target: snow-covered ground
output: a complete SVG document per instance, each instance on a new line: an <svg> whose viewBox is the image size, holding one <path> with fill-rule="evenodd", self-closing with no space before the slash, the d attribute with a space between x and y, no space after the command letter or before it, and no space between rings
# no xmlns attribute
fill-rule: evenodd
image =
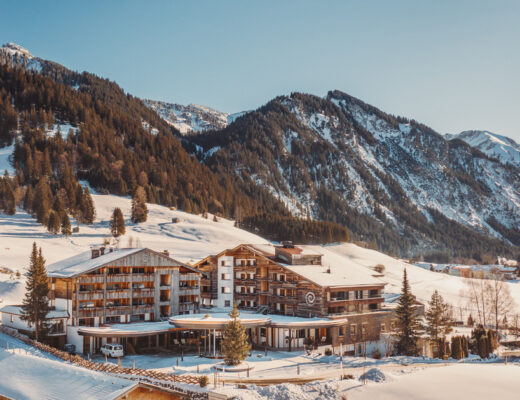
<svg viewBox="0 0 520 400"><path fill-rule="evenodd" d="M403 270L406 268L412 292L420 301L426 304L430 299L435 289L454 307L455 318L460 318L461 308L463 313L463 319L467 317L467 313L471 310L471 306L468 307L469 299L465 296L467 279L431 271L418 267L376 251L362 248L349 243L318 246L322 252L332 252L343 257L350 262L366 267L372 267L378 264L385 265L385 270L383 279L387 284L384 291L392 293L400 293L402 284ZM516 282L507 284L516 303L516 310L511 310L511 313L520 313L520 284ZM473 312L474 317L477 312Z"/></svg>
<svg viewBox="0 0 520 400"><path fill-rule="evenodd" d="M92 371L65 363L48 359L14 350L0 349L0 397L5 396L10 399L86 399L94 399L115 398L136 384L133 381L114 377L98 372Z"/></svg>
<svg viewBox="0 0 520 400"><path fill-rule="evenodd" d="M420 369L403 370L397 368L391 371L387 371L377 368L368 370L366 384L357 376L349 380L331 380L311 383L303 385L285 384L262 387L251 385L246 389L239 389L234 386L225 387L217 391L238 399L247 400L268 399L291 400L332 399L413 400L435 400L458 399L485 400L491 399L512 400L518 398L517 378L520 371L520 364L451 364L446 366L436 364L435 368L427 367Z"/></svg>
<svg viewBox="0 0 520 400"><path fill-rule="evenodd" d="M109 221L114 208L119 207L123 211L126 225L126 233L119 241L119 247L145 246L157 251L168 250L172 257L184 262L201 259L209 254L215 254L226 248L231 248L241 243L268 243L265 239L234 227L232 221L220 217L218 222L214 222L212 214L206 219L201 216L191 214L157 205L149 204L148 220L141 224L134 224L130 221L131 211L131 199L126 197L92 194L96 209L96 221L92 226L80 225L80 231L67 238L60 235L52 235L33 218L21 209L14 216L0 215L0 267L5 267L22 273L28 265L29 256L33 240L42 248L44 257L49 264L85 251L92 245L102 245L104 239L110 237ZM23 296L24 284L13 275L0 273L0 299L4 299L2 304L19 303ZM179 218L180 222L172 224L172 218ZM71 225L76 226L75 220Z"/></svg>

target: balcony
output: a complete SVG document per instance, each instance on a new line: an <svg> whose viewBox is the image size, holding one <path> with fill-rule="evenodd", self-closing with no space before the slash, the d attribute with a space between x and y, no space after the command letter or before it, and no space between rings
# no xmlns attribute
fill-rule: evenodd
<svg viewBox="0 0 520 400"><path fill-rule="evenodd" d="M103 298L103 291L86 291L84 292L79 292L76 297L77 300L102 300Z"/></svg>
<svg viewBox="0 0 520 400"><path fill-rule="evenodd" d="M105 310L105 315L108 316L117 316L126 314L130 314L130 307L128 306L116 306L112 307L107 307Z"/></svg>
<svg viewBox="0 0 520 400"><path fill-rule="evenodd" d="M146 313L151 313L154 311L154 307L150 305L139 305L137 306L133 306L132 309L133 314Z"/></svg>
<svg viewBox="0 0 520 400"><path fill-rule="evenodd" d="M181 303L179 306L179 311L183 312L188 311L195 311L197 308L197 303L189 302L185 302L187 303Z"/></svg>
<svg viewBox="0 0 520 400"><path fill-rule="evenodd" d="M143 298L154 297L155 295L155 289L153 288L139 288L141 289L134 288L133 291L133 298Z"/></svg>
<svg viewBox="0 0 520 400"><path fill-rule="evenodd" d="M154 274L133 274L131 275L132 279L132 282L154 282L155 278Z"/></svg>
<svg viewBox="0 0 520 400"><path fill-rule="evenodd" d="M76 312L78 318L93 317L100 317L104 315L104 311L103 308L97 308L91 307L93 308L83 308Z"/></svg>
<svg viewBox="0 0 520 400"><path fill-rule="evenodd" d="M179 277L180 281L199 281L199 275L194 273L189 273L187 274L180 274Z"/></svg>
<svg viewBox="0 0 520 400"><path fill-rule="evenodd" d="M235 278L234 281L235 286L239 285L240 286L256 286L256 280L254 279L245 279Z"/></svg>
<svg viewBox="0 0 520 400"><path fill-rule="evenodd" d="M126 282L131 282L131 275L129 274L107 274L106 277L106 281L111 283Z"/></svg>
<svg viewBox="0 0 520 400"><path fill-rule="evenodd" d="M119 299L130 298L130 291L127 289L123 290L116 290L108 291L107 289L106 295L106 299Z"/></svg>
<svg viewBox="0 0 520 400"><path fill-rule="evenodd" d="M83 275L79 277L79 282L80 284L85 283L103 283L104 281L104 275Z"/></svg>

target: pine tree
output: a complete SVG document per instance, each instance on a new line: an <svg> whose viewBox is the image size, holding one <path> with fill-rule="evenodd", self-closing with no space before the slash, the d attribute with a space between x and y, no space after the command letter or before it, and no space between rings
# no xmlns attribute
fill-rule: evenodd
<svg viewBox="0 0 520 400"><path fill-rule="evenodd" d="M426 330L432 340L436 340L440 337L443 337L452 331L453 320L451 314L451 308L444 300L437 290L435 290L429 303L429 306L425 313L425 318L428 324L427 325Z"/></svg>
<svg viewBox="0 0 520 400"><path fill-rule="evenodd" d="M26 277L26 293L23 301L21 318L34 326L35 341L38 340L46 335L48 329L46 319L47 314L49 310L48 295L49 290L48 285L48 280L45 267L45 260L42 255L42 251L38 249L34 241L32 252L30 258L30 265L28 270L25 275Z"/></svg>
<svg viewBox="0 0 520 400"><path fill-rule="evenodd" d="M227 325L223 334L222 345L222 350L226 364L231 366L240 364L249 354L251 347L250 343L249 343L246 331L238 319L239 315L238 309L235 302L229 315L233 319Z"/></svg>
<svg viewBox="0 0 520 400"><path fill-rule="evenodd" d="M28 185L25 194L23 202L23 207L26 212L31 213L32 213L33 205L33 191L31 185Z"/></svg>
<svg viewBox="0 0 520 400"><path fill-rule="evenodd" d="M67 237L71 235L72 232L70 220L67 213L65 212L63 215L61 222L61 233L65 236Z"/></svg>
<svg viewBox="0 0 520 400"><path fill-rule="evenodd" d="M50 207L52 199L51 191L46 178L41 178L36 187L36 191L33 202L33 208L36 214L37 221L43 225L47 225Z"/></svg>
<svg viewBox="0 0 520 400"><path fill-rule="evenodd" d="M81 200L80 207L81 214L82 216L83 222L90 225L94 223L95 217L95 209L93 201L89 190L87 186L85 186Z"/></svg>
<svg viewBox="0 0 520 400"><path fill-rule="evenodd" d="M398 306L396 309L396 334L397 340L396 347L398 354L407 355L414 355L418 354L417 342L418 336L418 332L420 328L417 315L415 313L414 297L411 292L407 277L407 273L405 268L404 273L401 295L398 301Z"/></svg>
<svg viewBox="0 0 520 400"><path fill-rule="evenodd" d="M115 208L113 212L112 217L110 223L111 232L112 236L116 237L116 238L125 234L125 224L123 214L120 208Z"/></svg>
<svg viewBox="0 0 520 400"><path fill-rule="evenodd" d="M49 213L48 223L47 226L49 231L53 234L57 234L60 230L61 224L61 220L57 212L53 210L52 209Z"/></svg>
<svg viewBox="0 0 520 400"><path fill-rule="evenodd" d="M146 204L146 193L144 189L139 185L136 190L132 199L131 216L132 222L136 223L145 222L147 219L148 210Z"/></svg>

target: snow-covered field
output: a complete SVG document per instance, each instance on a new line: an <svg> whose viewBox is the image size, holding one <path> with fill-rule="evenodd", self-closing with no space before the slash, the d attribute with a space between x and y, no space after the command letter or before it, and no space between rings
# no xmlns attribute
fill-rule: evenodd
<svg viewBox="0 0 520 400"><path fill-rule="evenodd" d="M119 247L129 247L131 241L134 247L143 246L157 251L168 250L172 257L184 262L201 259L209 254L213 254L242 243L268 243L258 236L233 227L233 221L220 218L218 222L213 222L213 216L209 214L208 219L157 205L148 205L149 211L148 220L141 224L134 224L130 221L131 209L131 198L108 195L97 195L93 194L97 214L95 223L90 226L80 224L80 231L67 238L60 235L52 235L33 218L22 210L18 210L14 216L0 215L0 267L6 267L13 271L23 272L28 265L29 256L33 240L42 248L44 257L49 264L90 249L90 245L102 245L104 239L110 237L109 221L114 208L120 207L125 217L126 233L119 241ZM14 275L0 274L0 297L4 304L19 303L23 297L24 285ZM172 218L179 218L180 222L172 224ZM71 225L76 226L75 220Z"/></svg>
<svg viewBox="0 0 520 400"><path fill-rule="evenodd" d="M367 385L358 377L348 380L331 380L311 383L303 385L285 384L262 387L251 385L246 389L239 389L235 387L225 387L217 391L237 399L248 400L267 399L288 400L341 399L355 400L360 399L383 400L435 400L458 399L485 400L491 399L512 400L518 398L518 390L517 381L520 371L520 364L456 364L447 366L439 365L406 371L397 369L390 372L377 368L367 370Z"/></svg>

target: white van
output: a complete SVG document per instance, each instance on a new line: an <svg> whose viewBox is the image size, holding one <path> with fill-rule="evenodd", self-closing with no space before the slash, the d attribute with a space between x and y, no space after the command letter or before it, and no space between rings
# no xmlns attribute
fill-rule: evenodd
<svg viewBox="0 0 520 400"><path fill-rule="evenodd" d="M123 346L119 344L106 344L102 346L101 347L101 352L107 356L116 358L119 357L123 357L124 353L123 348Z"/></svg>

